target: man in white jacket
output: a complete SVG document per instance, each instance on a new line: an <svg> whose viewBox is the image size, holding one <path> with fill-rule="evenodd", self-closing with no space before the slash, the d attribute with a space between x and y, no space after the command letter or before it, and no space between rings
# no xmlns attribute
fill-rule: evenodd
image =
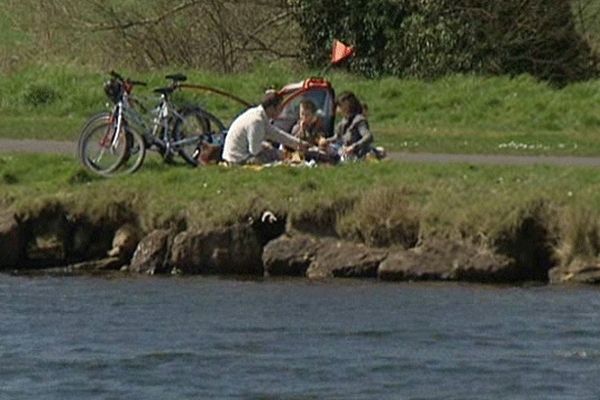
<svg viewBox="0 0 600 400"><path fill-rule="evenodd" d="M272 124L271 120L280 114L282 107L282 97L275 93L269 93L264 98L260 105L248 109L234 120L229 129L225 139L223 151L223 159L232 165L257 164L262 164L276 161L281 159L281 152L266 141L270 141L282 144L293 149L304 150L308 148L308 144L278 128Z"/></svg>

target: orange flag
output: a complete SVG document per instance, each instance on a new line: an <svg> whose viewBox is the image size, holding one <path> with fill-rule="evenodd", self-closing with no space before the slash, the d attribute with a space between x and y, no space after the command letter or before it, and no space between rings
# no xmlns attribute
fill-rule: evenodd
<svg viewBox="0 0 600 400"><path fill-rule="evenodd" d="M332 49L331 63L334 64L338 63L346 59L355 54L355 50L352 46L348 46L336 39L334 39Z"/></svg>

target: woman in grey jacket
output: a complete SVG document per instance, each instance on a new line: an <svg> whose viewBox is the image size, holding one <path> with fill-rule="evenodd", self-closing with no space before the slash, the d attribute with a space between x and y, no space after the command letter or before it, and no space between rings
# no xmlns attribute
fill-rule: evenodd
<svg viewBox="0 0 600 400"><path fill-rule="evenodd" d="M361 103L353 92L342 92L336 100L337 110L344 118L339 122L335 128L334 135L328 141L334 143L338 143L342 145L342 154L354 156L360 158L364 157L369 151L373 140L373 136L369 129L368 121L363 114L363 109Z"/></svg>

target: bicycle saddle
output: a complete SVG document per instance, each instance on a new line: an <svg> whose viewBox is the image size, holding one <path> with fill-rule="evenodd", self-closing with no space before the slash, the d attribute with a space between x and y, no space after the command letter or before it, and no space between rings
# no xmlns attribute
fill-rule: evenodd
<svg viewBox="0 0 600 400"><path fill-rule="evenodd" d="M157 88L153 90L153 92L167 96L173 93L175 89L170 87L165 87L161 88Z"/></svg>
<svg viewBox="0 0 600 400"><path fill-rule="evenodd" d="M178 74L174 74L166 75L165 78L168 79L172 80L176 82L183 82L187 80L187 76L183 75L184 74L176 73Z"/></svg>

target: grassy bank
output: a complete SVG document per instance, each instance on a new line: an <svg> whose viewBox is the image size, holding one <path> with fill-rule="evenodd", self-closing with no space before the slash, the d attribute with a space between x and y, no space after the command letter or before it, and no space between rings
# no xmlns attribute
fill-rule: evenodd
<svg viewBox="0 0 600 400"><path fill-rule="evenodd" d="M111 210L130 210L139 216L140 223L146 230L175 223L191 226L211 226L227 224L258 216L267 209L298 223L304 221L323 231L332 230L343 237L377 245L387 245L401 242L408 229L417 229L420 237L448 237L475 241L495 242L532 221L559 237L561 257L597 257L600 253L600 213L600 180L597 169L544 167L494 167L463 165L426 165L389 163L360 164L331 168L304 169L279 167L257 170L214 167L194 169L166 165L152 160L137 174L109 180L96 178L85 172L70 157L48 156L5 156L0 157L0 204L24 213L54 202L64 203L72 213L104 215Z"/></svg>
<svg viewBox="0 0 600 400"><path fill-rule="evenodd" d="M369 105L371 123L377 142L394 151L421 151L479 153L600 155L600 80L570 85L560 90L554 89L529 77L494 77L454 76L431 82L403 80L392 78L369 80L333 71L328 75L337 91L353 90ZM106 100L102 91L102 83L108 76L103 72L68 65L46 66L24 68L0 78L0 137L75 140L79 128L87 116L105 108ZM281 65L257 67L254 72L230 75L189 71L190 82L218 87L250 101L257 102L265 88L280 86L319 73ZM208 93L188 93L180 95L187 101L198 102L228 123L243 107L234 102ZM163 75L174 70L148 73L124 72L135 78L149 81L150 89L141 88L138 93L153 102L150 88L164 85Z"/></svg>

